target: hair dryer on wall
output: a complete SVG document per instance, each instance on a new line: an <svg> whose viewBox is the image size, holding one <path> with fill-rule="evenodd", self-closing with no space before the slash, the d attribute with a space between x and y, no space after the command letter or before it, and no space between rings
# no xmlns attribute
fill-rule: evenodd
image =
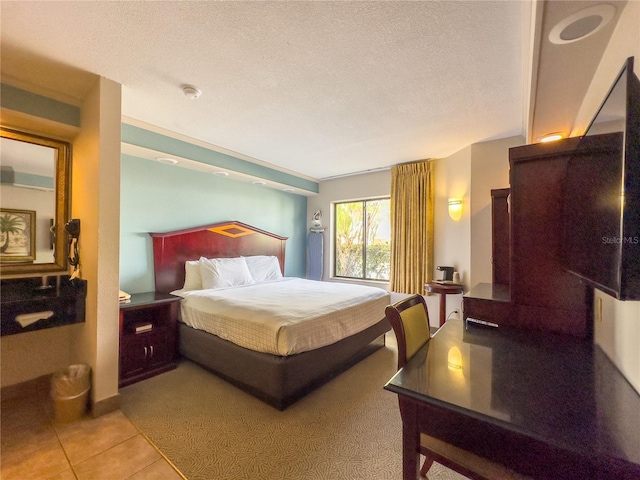
<svg viewBox="0 0 640 480"><path fill-rule="evenodd" d="M79 273L79 265L80 261L78 249L78 241L80 233L80 219L73 219L65 224L65 229L69 237L69 264L73 266L74 270L71 276L71 279L76 278Z"/></svg>

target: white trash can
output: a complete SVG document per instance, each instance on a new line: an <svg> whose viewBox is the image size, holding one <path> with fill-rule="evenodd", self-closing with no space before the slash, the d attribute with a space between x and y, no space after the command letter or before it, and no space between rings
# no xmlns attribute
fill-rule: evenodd
<svg viewBox="0 0 640 480"><path fill-rule="evenodd" d="M86 414L88 395L90 387L90 366L80 364L78 365L71 365L63 371L55 373L52 378L51 392L51 396L54 402L55 422L59 424L65 424L74 422L79 420Z"/></svg>

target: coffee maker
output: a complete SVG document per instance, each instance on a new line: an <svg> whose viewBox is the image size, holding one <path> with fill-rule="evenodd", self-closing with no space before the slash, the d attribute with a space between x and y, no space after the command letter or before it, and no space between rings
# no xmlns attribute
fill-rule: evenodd
<svg viewBox="0 0 640 480"><path fill-rule="evenodd" d="M437 266L437 270L444 272L442 278L438 281L449 282L453 282L454 267L448 266Z"/></svg>

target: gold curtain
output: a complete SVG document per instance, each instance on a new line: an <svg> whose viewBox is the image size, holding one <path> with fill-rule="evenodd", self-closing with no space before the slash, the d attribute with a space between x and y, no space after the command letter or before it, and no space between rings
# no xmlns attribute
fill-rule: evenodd
<svg viewBox="0 0 640 480"><path fill-rule="evenodd" d="M391 243L390 290L398 293L424 294L424 284L431 280L433 269L433 243L434 207L433 166L431 161L421 161L394 166L391 171L391 228L392 232Z"/></svg>

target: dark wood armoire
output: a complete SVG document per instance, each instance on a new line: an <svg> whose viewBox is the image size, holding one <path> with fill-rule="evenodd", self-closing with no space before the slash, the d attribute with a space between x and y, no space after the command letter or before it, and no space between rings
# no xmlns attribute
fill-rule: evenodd
<svg viewBox="0 0 640 480"><path fill-rule="evenodd" d="M463 300L464 319L470 317L498 324L588 337L592 336L592 289L575 276L565 271L562 264L563 208L565 177L569 160L577 145L579 138L571 138L552 143L543 143L511 148L509 152L510 170L510 188L492 191L493 284L480 284L467 293Z"/></svg>

